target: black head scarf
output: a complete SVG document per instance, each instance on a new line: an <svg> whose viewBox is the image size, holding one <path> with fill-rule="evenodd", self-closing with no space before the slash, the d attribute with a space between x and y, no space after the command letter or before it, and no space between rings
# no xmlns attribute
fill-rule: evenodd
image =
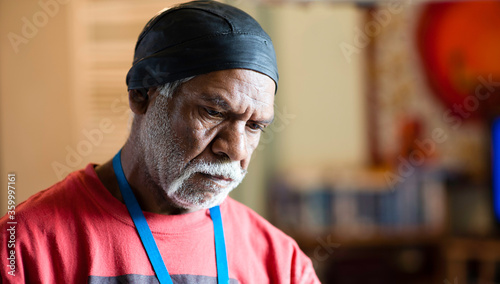
<svg viewBox="0 0 500 284"><path fill-rule="evenodd" d="M257 22L245 12L229 5L213 1L192 1L160 12L147 23L140 35L136 44L133 65L127 75L126 81L129 89L146 89L188 77L226 69L240 68L253 70L269 76L278 85L278 73L275 52L270 38Z"/></svg>

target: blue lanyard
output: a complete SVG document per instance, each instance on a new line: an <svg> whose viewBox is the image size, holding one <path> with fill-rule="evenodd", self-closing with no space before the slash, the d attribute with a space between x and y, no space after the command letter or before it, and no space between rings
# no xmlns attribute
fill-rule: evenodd
<svg viewBox="0 0 500 284"><path fill-rule="evenodd" d="M118 181L120 191L143 244L160 284L173 284L171 279L147 222L127 180L123 171L121 161L121 149L113 159L113 168ZM222 221L220 210L219 206L210 207L210 215L212 219L214 230L215 247L217 268L218 280L218 284L228 284L229 282L227 258Z"/></svg>

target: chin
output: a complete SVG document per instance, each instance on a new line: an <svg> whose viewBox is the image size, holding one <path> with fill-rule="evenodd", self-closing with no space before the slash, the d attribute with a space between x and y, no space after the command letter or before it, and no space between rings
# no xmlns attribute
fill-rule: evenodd
<svg viewBox="0 0 500 284"><path fill-rule="evenodd" d="M191 196L187 198L178 196L175 195L171 197L172 201L181 208L186 209L191 211L195 211L204 209L208 209L217 205L219 205L224 201L228 194L226 193L221 193L216 196L203 198Z"/></svg>

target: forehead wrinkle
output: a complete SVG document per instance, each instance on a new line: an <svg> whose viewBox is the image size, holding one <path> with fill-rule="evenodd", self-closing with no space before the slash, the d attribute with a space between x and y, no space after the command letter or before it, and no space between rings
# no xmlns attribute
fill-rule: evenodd
<svg viewBox="0 0 500 284"><path fill-rule="evenodd" d="M240 86L238 92L243 94L251 100L258 103L266 105L270 104L262 100L256 99L258 98L254 98L249 94L266 94L265 87L266 86L260 86L255 84L251 82L248 82L240 78L235 78L243 84L243 86ZM251 92L250 89L254 89ZM242 87L245 86L244 88Z"/></svg>
<svg viewBox="0 0 500 284"><path fill-rule="evenodd" d="M253 98L246 93L237 91L238 93L242 93L245 97L238 95L234 95L229 91L224 90L223 93L227 93L230 95L224 95L218 92L210 93L203 93L201 96L202 100L212 103L220 107L225 110L230 110L234 108L230 105L242 106L245 98L250 100L255 103L267 106L269 105L269 103Z"/></svg>
<svg viewBox="0 0 500 284"><path fill-rule="evenodd" d="M247 94L245 92L245 96L246 96L251 100L259 104L262 104L268 106L269 104L269 103L259 100L255 98L253 98Z"/></svg>

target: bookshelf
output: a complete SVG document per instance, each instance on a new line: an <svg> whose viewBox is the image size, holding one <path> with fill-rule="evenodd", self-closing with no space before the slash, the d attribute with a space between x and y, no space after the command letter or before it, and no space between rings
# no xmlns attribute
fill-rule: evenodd
<svg viewBox="0 0 500 284"><path fill-rule="evenodd" d="M297 169L285 171L275 176L271 185L269 209L273 223L295 239L304 251L310 256L323 283L362 283L361 280L374 277L381 281L385 279L399 279L403 281L416 281L407 283L428 283L435 281L441 282L445 265L442 249L447 226L447 218L446 214L447 202L444 174L440 169L426 167L417 169L401 183L392 184L388 182L386 169L337 169L333 168L313 169ZM359 272L364 275L356 281ZM356 266L357 270L351 270L350 266ZM373 266L381 266L377 269L373 270Z"/></svg>
<svg viewBox="0 0 500 284"><path fill-rule="evenodd" d="M270 209L273 222L285 231L296 231L315 236L327 233L334 235L336 239L345 239L363 241L374 239L395 238L402 238L415 235L427 237L438 236L444 232L445 224L446 193L443 174L437 169L423 169L416 169L413 175L407 177L404 182L392 184L387 182L387 171L379 169L375 170L319 170L315 172L298 170L285 172L277 176L272 183L270 197Z"/></svg>

